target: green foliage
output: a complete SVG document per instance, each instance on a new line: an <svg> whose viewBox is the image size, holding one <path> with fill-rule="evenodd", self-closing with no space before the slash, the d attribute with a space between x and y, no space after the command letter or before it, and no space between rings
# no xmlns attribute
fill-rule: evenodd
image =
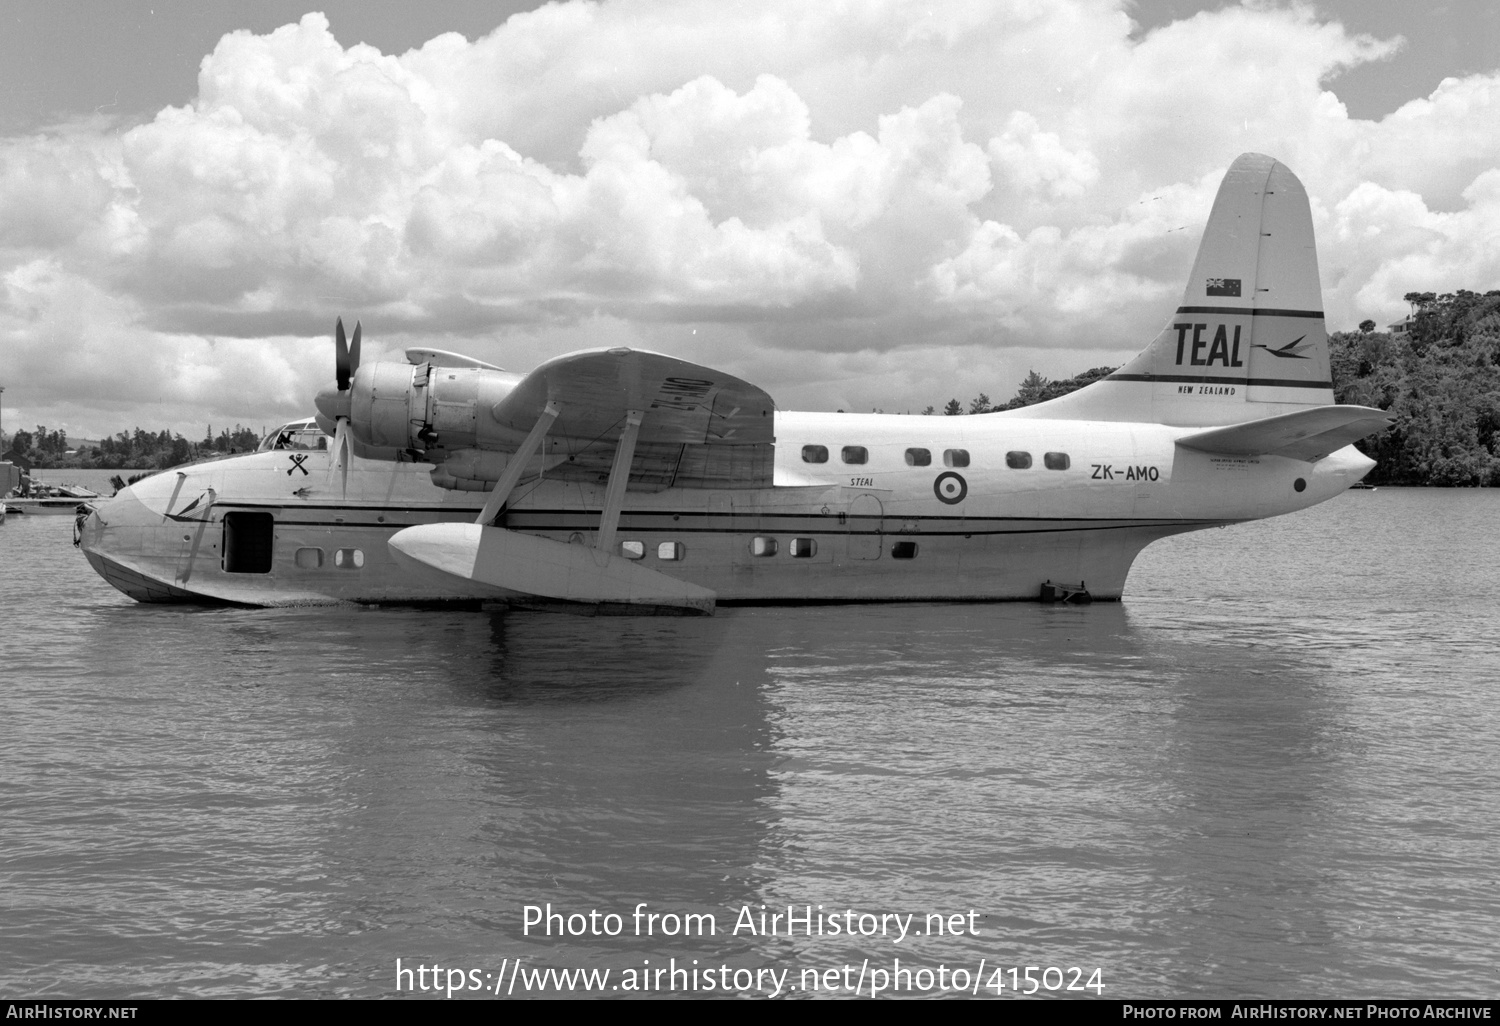
<svg viewBox="0 0 1500 1026"><path fill-rule="evenodd" d="M39 425L36 432L16 431L11 449L22 454L37 468L122 469L164 469L220 454L254 450L260 439L253 430L236 425L233 430L224 429L215 437L211 430L202 442L195 443L167 430L152 432L136 427L133 432L120 432L91 446L69 453L66 435L60 431L50 431Z"/></svg>
<svg viewBox="0 0 1500 1026"><path fill-rule="evenodd" d="M1016 408L1033 405L1042 401L1042 397L1050 383L1048 379L1032 369L1019 387L1016 396L1006 408Z"/></svg>
<svg viewBox="0 0 1500 1026"><path fill-rule="evenodd" d="M1117 369L1113 367L1097 367L1081 373L1071 378L1051 381L1034 370L1030 371L1019 387L1015 397L1003 405L993 405L987 394L981 393L969 402L968 414L980 414L1020 408L1063 396L1095 382L1107 376ZM962 415L965 411L957 398L949 400L943 411L948 416ZM933 408L929 406L923 414L932 414Z"/></svg>
<svg viewBox="0 0 1500 1026"><path fill-rule="evenodd" d="M1084 387L1107 376L1118 368L1110 367L1098 367L1083 372L1069 379L1050 380L1034 371L1030 372L1019 387L1016 396L1005 405L997 408L1003 410L1016 409L1055 399Z"/></svg>
<svg viewBox="0 0 1500 1026"><path fill-rule="evenodd" d="M1394 336L1384 332L1340 332L1330 336L1330 355L1337 402L1377 407L1395 414L1394 427L1358 444L1379 463L1366 480L1373 484L1456 486L1490 486L1500 484L1500 326L1500 289L1481 294L1463 290L1448 294L1410 293L1406 298L1417 308L1410 334Z"/></svg>

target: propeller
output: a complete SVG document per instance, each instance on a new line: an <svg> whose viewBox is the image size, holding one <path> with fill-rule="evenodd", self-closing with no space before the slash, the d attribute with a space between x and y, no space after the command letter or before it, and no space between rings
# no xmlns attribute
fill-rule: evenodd
<svg viewBox="0 0 1500 1026"><path fill-rule="evenodd" d="M341 470L341 493L347 496L347 479L351 445L349 431L352 382L360 364L361 324L357 321L351 339L346 338L342 318L337 318L335 329L335 374L336 390L323 389L318 395L315 402L319 412L335 424L333 448L334 462Z"/></svg>
<svg viewBox="0 0 1500 1026"><path fill-rule="evenodd" d="M360 356L361 324L357 320L351 343L346 341L342 318L337 318L335 336L336 350L336 382L338 391L348 391L351 385L351 379L359 364Z"/></svg>

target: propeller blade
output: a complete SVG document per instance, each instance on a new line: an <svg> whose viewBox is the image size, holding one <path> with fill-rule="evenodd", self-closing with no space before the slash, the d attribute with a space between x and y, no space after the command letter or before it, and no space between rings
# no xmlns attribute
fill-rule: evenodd
<svg viewBox="0 0 1500 1026"><path fill-rule="evenodd" d="M338 391L345 391L349 389L352 372L351 367L351 355L350 348L347 342L341 318L336 321L335 341L336 345L336 382ZM356 346L358 338L358 328L356 328Z"/></svg>
<svg viewBox="0 0 1500 1026"><path fill-rule="evenodd" d="M344 416L337 419L333 446L333 456L334 464L340 468L341 482L341 495L347 498L347 488L348 466L350 453L349 430L349 420Z"/></svg>
<svg viewBox="0 0 1500 1026"><path fill-rule="evenodd" d="M361 324L357 320L349 349L349 372L351 379L359 367L360 359Z"/></svg>

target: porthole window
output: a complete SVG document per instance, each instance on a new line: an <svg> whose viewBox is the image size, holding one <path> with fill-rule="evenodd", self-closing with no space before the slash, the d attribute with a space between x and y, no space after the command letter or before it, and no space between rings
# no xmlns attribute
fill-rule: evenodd
<svg viewBox="0 0 1500 1026"><path fill-rule="evenodd" d="M898 541L893 543L891 551L891 555L893 559L912 559L916 556L918 549L917 543L913 541Z"/></svg>
<svg viewBox="0 0 1500 1026"><path fill-rule="evenodd" d="M790 543L790 555L795 558L812 558L816 553L816 541L811 538L793 538Z"/></svg>
<svg viewBox="0 0 1500 1026"><path fill-rule="evenodd" d="M970 455L967 449L949 449L944 451L944 465L950 467L968 467L970 464Z"/></svg>
<svg viewBox="0 0 1500 1026"><path fill-rule="evenodd" d="M804 445L802 448L802 459L804 462L816 464L826 463L829 458L829 452L827 446L817 445Z"/></svg>
<svg viewBox="0 0 1500 1026"><path fill-rule="evenodd" d="M751 555L757 557L767 557L774 556L778 550L777 540L773 537L756 536L751 539L750 546Z"/></svg>
<svg viewBox="0 0 1500 1026"><path fill-rule="evenodd" d="M1008 468L1016 470L1022 470L1031 468L1032 464L1032 457L1029 452L1017 451L1009 451L1006 455L1006 464Z"/></svg>
<svg viewBox="0 0 1500 1026"><path fill-rule="evenodd" d="M645 542L632 540L630 541L622 541L620 544L620 554L628 559L635 560L643 559L645 555Z"/></svg>
<svg viewBox="0 0 1500 1026"><path fill-rule="evenodd" d="M1070 458L1068 454L1059 452L1048 452L1044 454L1044 464L1047 470L1067 470L1070 466Z"/></svg>
<svg viewBox="0 0 1500 1026"><path fill-rule="evenodd" d="M342 569L358 569L364 566L364 555L362 550L351 548L337 549L334 558L335 566Z"/></svg>
<svg viewBox="0 0 1500 1026"><path fill-rule="evenodd" d="M848 464L862 465L868 462L868 451L866 447L860 446L844 446L841 451L841 458L843 463Z"/></svg>
<svg viewBox="0 0 1500 1026"><path fill-rule="evenodd" d="M324 555L320 547L302 547L297 549L294 555L295 565L300 568L309 569L319 568L323 565Z"/></svg>
<svg viewBox="0 0 1500 1026"><path fill-rule="evenodd" d="M657 552L657 559L664 561L682 561L685 557L685 546L679 542L663 542L658 545Z"/></svg>
<svg viewBox="0 0 1500 1026"><path fill-rule="evenodd" d="M905 458L907 466L922 467L931 465L932 457L930 450L923 448L908 448L905 452Z"/></svg>

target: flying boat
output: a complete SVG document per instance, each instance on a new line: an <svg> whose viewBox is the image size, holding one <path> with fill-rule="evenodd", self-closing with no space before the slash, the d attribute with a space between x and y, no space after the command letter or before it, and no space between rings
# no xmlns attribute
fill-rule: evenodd
<svg viewBox="0 0 1500 1026"><path fill-rule="evenodd" d="M1374 464L1351 443L1390 424L1383 410L1335 404L1309 202L1297 176L1269 156L1245 153L1232 164L1218 190L1182 300L1144 351L1110 375L1068 395L1018 410L954 417L780 411L763 389L724 372L668 355L621 347L569 353L521 374L451 352L413 347L402 361L360 362L362 326L335 329L335 382L316 397L317 417L279 427L254 452L157 473L94 505L80 524L81 547L94 568L115 587L141 602L215 602L254 606L331 603L497 603L588 612L711 613L720 605L836 602L1036 600L1044 595L1119 600L1135 556L1150 542L1179 533L1283 514L1324 502L1360 481Z"/></svg>

